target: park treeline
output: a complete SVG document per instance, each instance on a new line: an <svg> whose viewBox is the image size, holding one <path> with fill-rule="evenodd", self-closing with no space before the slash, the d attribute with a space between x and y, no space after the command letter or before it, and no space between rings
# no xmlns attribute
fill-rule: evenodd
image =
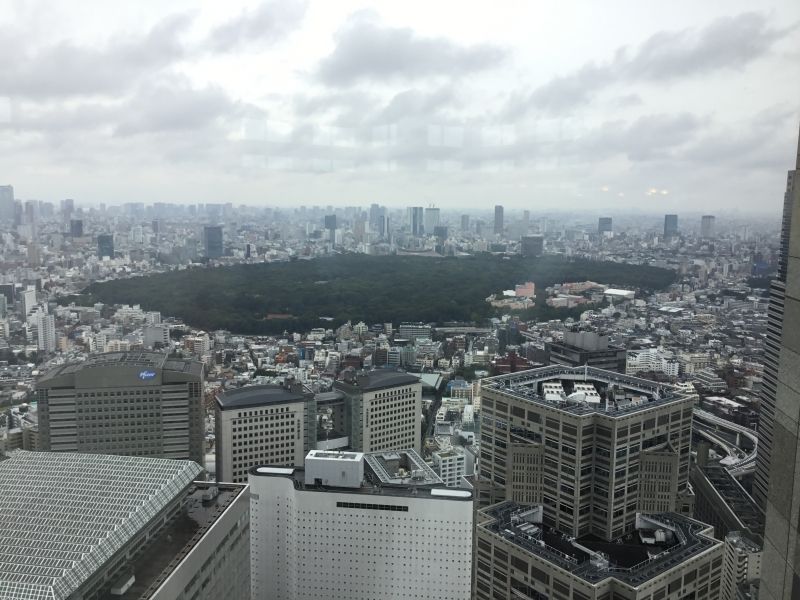
<svg viewBox="0 0 800 600"><path fill-rule="evenodd" d="M544 288L555 283L589 280L639 290L662 290L675 280L673 271L654 267L548 256L533 258L484 254L461 257L370 256L361 254L349 254L310 260L210 268L200 267L160 274L91 284L80 295L61 298L62 304L139 304L143 309L161 311L164 315L179 317L192 326L209 330L224 329L243 334L278 334L284 331L306 331L315 327L335 327L349 320L371 323L413 321L432 322L461 321L481 322L496 312L485 300L487 296L526 281L534 281L539 292L536 307L525 312L525 318L558 318L562 313L544 305Z"/></svg>

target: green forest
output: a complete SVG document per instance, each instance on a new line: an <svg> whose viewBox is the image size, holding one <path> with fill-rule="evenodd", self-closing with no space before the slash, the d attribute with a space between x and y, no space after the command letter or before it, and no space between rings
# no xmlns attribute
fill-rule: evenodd
<svg viewBox="0 0 800 600"><path fill-rule="evenodd" d="M337 326L346 321L384 322L421 321L425 322L466 321L478 322L495 314L485 297L522 282L534 281L537 288L537 307L526 312L526 318L557 318L560 313L544 304L544 288L555 283L591 280L616 286L646 290L663 289L674 281L674 272L660 268L547 256L537 258L503 257L488 254L442 258L349 254L320 259L212 268L200 267L156 275L96 283L86 288L81 295L61 298L62 303L140 304L144 309L161 311L164 315L179 317L192 326L207 329L225 329L244 334L270 334L291 331L304 331L321 326Z"/></svg>

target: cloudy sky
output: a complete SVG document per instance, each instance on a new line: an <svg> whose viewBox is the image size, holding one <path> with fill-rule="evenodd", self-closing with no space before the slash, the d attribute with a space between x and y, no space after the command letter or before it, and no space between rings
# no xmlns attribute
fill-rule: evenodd
<svg viewBox="0 0 800 600"><path fill-rule="evenodd" d="M497 203L537 211L557 208L636 209L658 212L734 208L740 211L777 211L794 157L800 119L800 3L795 0L675 0L671 2L518 0L485 2L313 0L131 2L0 0L0 184L13 184L18 198L52 200L73 196L81 204L128 202L227 202L253 204L426 205L483 208Z"/></svg>

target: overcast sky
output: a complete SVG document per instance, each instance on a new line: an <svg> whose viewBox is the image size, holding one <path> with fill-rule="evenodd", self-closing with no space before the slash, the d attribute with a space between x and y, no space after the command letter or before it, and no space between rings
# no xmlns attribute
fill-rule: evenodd
<svg viewBox="0 0 800 600"><path fill-rule="evenodd" d="M732 209L777 212L796 149L800 111L800 4L797 0L537 1L446 2L437 0L390 2L268 0L264 2L139 1L134 2L0 0L0 184L13 184L18 198L52 200L71 197L81 204L140 202L227 202L252 204L425 205L478 209L499 203L513 208L671 211Z"/></svg>

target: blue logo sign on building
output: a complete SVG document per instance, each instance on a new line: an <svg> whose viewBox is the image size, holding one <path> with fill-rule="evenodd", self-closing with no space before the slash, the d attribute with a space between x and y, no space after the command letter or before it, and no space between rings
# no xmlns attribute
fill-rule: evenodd
<svg viewBox="0 0 800 600"><path fill-rule="evenodd" d="M155 371L149 370L144 370L139 372L138 377L140 380L147 381L155 378L157 373Z"/></svg>

